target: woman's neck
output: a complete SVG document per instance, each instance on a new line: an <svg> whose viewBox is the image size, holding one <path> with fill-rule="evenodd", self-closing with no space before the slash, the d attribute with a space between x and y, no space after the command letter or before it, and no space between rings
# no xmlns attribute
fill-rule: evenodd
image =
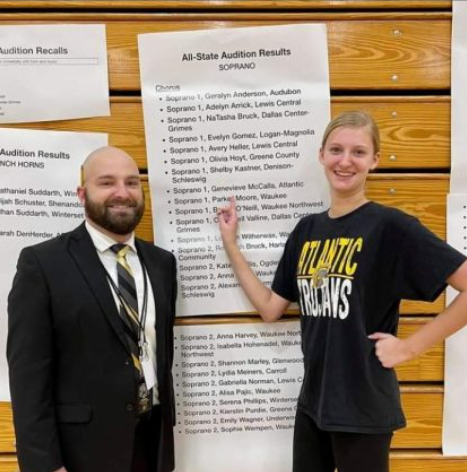
<svg viewBox="0 0 467 472"><path fill-rule="evenodd" d="M361 206L368 202L368 200L364 194L358 194L360 195L342 197L334 195L331 195L331 205L328 211L329 218L337 218L345 215L355 210Z"/></svg>

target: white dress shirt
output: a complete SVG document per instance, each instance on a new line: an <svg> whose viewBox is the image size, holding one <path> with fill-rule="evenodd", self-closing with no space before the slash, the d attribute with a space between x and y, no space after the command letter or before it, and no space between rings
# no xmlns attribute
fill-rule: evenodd
<svg viewBox="0 0 467 472"><path fill-rule="evenodd" d="M110 248L117 242L91 225L87 220L85 226L92 240L98 255L104 267L116 285L118 286L117 271L117 255ZM148 276L146 273L147 285L147 313L145 325L145 333L149 354L156 371L156 333L155 329L156 315L156 311L153 290ZM143 306L144 283L144 273L136 250L134 233L130 237L124 244L131 246L126 256L127 261L132 271L136 286L139 309ZM156 384L153 388L153 404L160 404L158 395L157 376L156 377ZM117 294L109 282L110 287L118 310L120 310L120 302Z"/></svg>

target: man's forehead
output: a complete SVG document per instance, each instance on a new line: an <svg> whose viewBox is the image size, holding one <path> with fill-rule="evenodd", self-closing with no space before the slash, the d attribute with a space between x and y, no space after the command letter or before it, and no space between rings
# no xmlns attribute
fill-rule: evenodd
<svg viewBox="0 0 467 472"><path fill-rule="evenodd" d="M133 159L126 153L116 148L107 147L96 151L89 156L83 164L83 170L86 178L97 177L102 178L102 176L115 177L123 175L128 176L139 176L139 171L137 166Z"/></svg>
<svg viewBox="0 0 467 472"><path fill-rule="evenodd" d="M105 169L101 169L102 172L97 171L96 173L93 173L93 177L97 179L113 179L123 177L126 179L140 179L140 175L139 172L123 172L125 173L115 171L111 172L109 172Z"/></svg>
<svg viewBox="0 0 467 472"><path fill-rule="evenodd" d="M137 167L131 163L123 163L111 162L109 163L100 163L97 165L92 165L85 169L85 175L88 179L91 178L99 179L108 178L139 178L139 172Z"/></svg>

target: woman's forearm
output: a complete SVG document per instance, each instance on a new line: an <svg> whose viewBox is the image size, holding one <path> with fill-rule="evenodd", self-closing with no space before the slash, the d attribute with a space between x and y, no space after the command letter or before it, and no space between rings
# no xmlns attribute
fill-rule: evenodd
<svg viewBox="0 0 467 472"><path fill-rule="evenodd" d="M250 301L262 317L264 321L270 322L279 319L287 307L289 302L276 294L263 284L251 268L236 243L225 243L224 247L231 263L235 274L242 288Z"/></svg>

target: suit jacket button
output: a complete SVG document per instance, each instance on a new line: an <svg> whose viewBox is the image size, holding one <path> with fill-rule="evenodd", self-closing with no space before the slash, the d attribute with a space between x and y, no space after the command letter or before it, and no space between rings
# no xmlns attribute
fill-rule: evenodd
<svg viewBox="0 0 467 472"><path fill-rule="evenodd" d="M130 358L127 358L125 361L125 365L129 365L130 363Z"/></svg>
<svg viewBox="0 0 467 472"><path fill-rule="evenodd" d="M133 404L129 403L126 406L127 411L131 412L135 409L134 408Z"/></svg>

